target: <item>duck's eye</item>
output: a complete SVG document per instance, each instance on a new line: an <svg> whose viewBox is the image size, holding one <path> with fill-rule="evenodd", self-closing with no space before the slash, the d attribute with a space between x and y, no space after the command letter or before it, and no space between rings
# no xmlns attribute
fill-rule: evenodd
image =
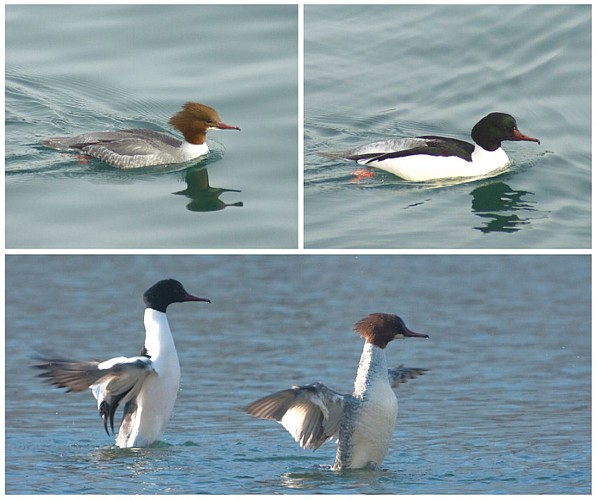
<svg viewBox="0 0 597 500"><path fill-rule="evenodd" d="M207 121L207 123L212 123L213 120L210 118L208 118Z"/></svg>

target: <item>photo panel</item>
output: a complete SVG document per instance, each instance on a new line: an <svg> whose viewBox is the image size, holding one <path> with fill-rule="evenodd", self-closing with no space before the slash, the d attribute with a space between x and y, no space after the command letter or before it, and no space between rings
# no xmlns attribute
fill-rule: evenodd
<svg viewBox="0 0 597 500"><path fill-rule="evenodd" d="M340 256L327 255L237 256L77 256L11 255L6 258L6 492L10 494L59 493L145 494L169 492L175 494L204 493L225 494L330 493L485 494L590 493L591 481L591 256L512 255ZM115 436L106 434L92 391L66 393L47 384L56 373L48 375L48 359L103 362L106 370L130 357L127 374L153 363L158 377L169 377L176 357L180 367L180 389L159 445L124 449L115 445ZM381 444L388 448L378 471L331 470L337 463L334 439L314 451L301 449L282 425L246 414L252 402L284 390L283 404L288 405L288 390L310 395L323 394L322 385L347 401L341 440L358 432L377 444L383 424L378 415L391 415L391 408L378 402L398 399L396 426ZM211 302L186 300L169 304L164 314L154 285L165 279L176 279L188 294ZM392 390L379 374L393 368L412 375ZM368 323L380 313L403 319L401 324ZM174 346L150 337L168 326ZM114 412L114 428L118 435L123 405ZM67 386L78 374L57 380ZM353 391L368 394L362 400L353 399ZM148 406L155 392L149 390L144 404ZM165 351L177 353L164 363ZM349 440L343 445L364 451ZM396 338L384 338L389 330Z"/></svg>

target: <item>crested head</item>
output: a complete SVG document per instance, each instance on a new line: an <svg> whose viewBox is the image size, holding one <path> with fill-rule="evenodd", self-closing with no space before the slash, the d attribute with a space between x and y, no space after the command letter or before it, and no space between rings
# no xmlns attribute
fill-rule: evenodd
<svg viewBox="0 0 597 500"><path fill-rule="evenodd" d="M397 315L381 313L373 313L357 322L354 326L354 330L367 342L383 349L391 340L409 337L430 338L425 334L421 334L410 331L406 326L403 320Z"/></svg>
<svg viewBox="0 0 597 500"><path fill-rule="evenodd" d="M519 131L516 121L511 115L505 113L493 112L481 119L473 128L471 134L472 139L484 149L488 151L494 151L501 146L501 141L507 140L516 141L531 141L541 143L538 139L526 136Z"/></svg>
<svg viewBox="0 0 597 500"><path fill-rule="evenodd" d="M180 282L173 279L166 279L160 281L148 289L144 294L143 298L144 302L148 308L156 310L165 313L167 308L170 304L179 302L198 301L211 303L209 299L194 296L188 293Z"/></svg>
<svg viewBox="0 0 597 500"><path fill-rule="evenodd" d="M233 129L240 130L239 127L227 125L222 122L216 110L207 105L191 102L187 102L180 111L173 116L169 121L171 125L182 133L186 141L192 144L203 144L205 141L205 135L208 130L219 129Z"/></svg>

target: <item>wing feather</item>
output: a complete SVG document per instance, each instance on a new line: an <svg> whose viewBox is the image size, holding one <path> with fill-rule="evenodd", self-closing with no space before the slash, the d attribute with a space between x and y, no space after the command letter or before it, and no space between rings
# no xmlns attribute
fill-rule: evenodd
<svg viewBox="0 0 597 500"><path fill-rule="evenodd" d="M416 378L417 376L425 374L429 369L403 367L405 365L401 365L393 369L388 370L389 381L392 388L396 388L400 383L405 383L409 380Z"/></svg>
<svg viewBox="0 0 597 500"><path fill-rule="evenodd" d="M116 357L103 362L93 361L77 361L62 359L55 359L39 358L40 364L33 367L42 371L37 375L43 378L52 385L72 391L79 392L90 388L97 401L98 410L107 433L109 434L108 423L114 433L114 414L119 404L131 401L137 396L146 377L154 373L151 359L143 356L129 358L123 357Z"/></svg>
<svg viewBox="0 0 597 500"><path fill-rule="evenodd" d="M310 385L300 386L294 386L290 389L280 391L255 401L244 408L247 413L258 418L275 420L282 424L302 448L316 450L324 443L337 435L343 411L345 396L331 390L321 383L315 383Z"/></svg>

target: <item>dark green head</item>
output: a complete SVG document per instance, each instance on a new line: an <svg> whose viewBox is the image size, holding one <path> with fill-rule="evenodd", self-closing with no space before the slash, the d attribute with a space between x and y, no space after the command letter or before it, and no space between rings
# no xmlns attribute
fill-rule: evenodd
<svg viewBox="0 0 597 500"><path fill-rule="evenodd" d="M182 302L195 301L210 302L210 300L205 298L195 297L187 292L179 281L172 279L167 279L158 282L147 290L144 295L144 301L147 307L165 313L168 306L173 303Z"/></svg>
<svg viewBox="0 0 597 500"><path fill-rule="evenodd" d="M471 136L475 143L488 151L494 151L501 146L501 142L505 140L518 141L531 141L541 143L538 139L526 136L519 131L517 125L516 121L511 115L497 112L493 112L481 119L472 129Z"/></svg>

